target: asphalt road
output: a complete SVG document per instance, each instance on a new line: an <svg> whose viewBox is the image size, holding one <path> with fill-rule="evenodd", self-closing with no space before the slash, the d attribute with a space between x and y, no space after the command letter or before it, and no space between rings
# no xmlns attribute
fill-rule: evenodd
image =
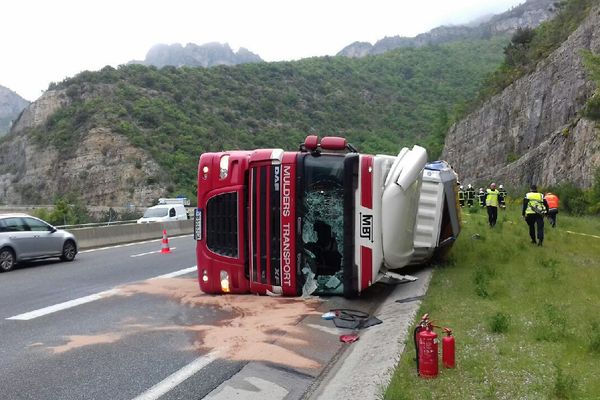
<svg viewBox="0 0 600 400"><path fill-rule="evenodd" d="M190 281L190 287L197 287L194 254L194 241L189 237L170 238L171 254L160 254L161 241L81 252L71 264L50 260L31 263L0 276L0 397L6 399L134 399L175 372L206 355L191 343L195 335L185 328L196 324L212 325L228 317L228 313L215 308L191 307L181 302L177 296L144 289L143 284L154 281ZM169 392L179 398L201 398L244 366L244 362L215 359L184 385ZM153 279L172 272L177 276Z"/></svg>
<svg viewBox="0 0 600 400"><path fill-rule="evenodd" d="M359 299L351 301L337 297L307 299L289 299L260 296L212 296L201 293L198 286L195 262L194 242L191 236L170 238L171 254L160 254L161 240L80 252L72 263L49 260L30 263L0 276L0 399L126 399L130 400L175 399L305 399L325 384L327 373L350 345L341 343L338 337L351 331L334 327L332 323L321 318L322 313L333 308L352 308L370 312L391 292L391 288L375 285Z"/></svg>

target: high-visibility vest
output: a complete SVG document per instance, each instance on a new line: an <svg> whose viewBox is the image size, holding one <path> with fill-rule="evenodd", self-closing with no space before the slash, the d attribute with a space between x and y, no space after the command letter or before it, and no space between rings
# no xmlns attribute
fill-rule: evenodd
<svg viewBox="0 0 600 400"><path fill-rule="evenodd" d="M499 193L497 189L491 190L492 189L487 189L486 205L489 206L498 207L498 197Z"/></svg>
<svg viewBox="0 0 600 400"><path fill-rule="evenodd" d="M549 194L544 197L546 200L550 209L558 209L559 205L559 197L553 194Z"/></svg>
<svg viewBox="0 0 600 400"><path fill-rule="evenodd" d="M526 198L528 201L528 205L527 205L525 213L528 215L532 214L536 214L536 212L533 207L535 206L544 208L543 201L543 195L540 193L534 192L530 192L526 194Z"/></svg>
<svg viewBox="0 0 600 400"><path fill-rule="evenodd" d="M464 191L460 190L459 189L458 194L459 200L464 200Z"/></svg>

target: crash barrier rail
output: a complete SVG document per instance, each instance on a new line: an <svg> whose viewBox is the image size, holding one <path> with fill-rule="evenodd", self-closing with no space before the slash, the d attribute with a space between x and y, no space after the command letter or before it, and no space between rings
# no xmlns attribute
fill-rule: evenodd
<svg viewBox="0 0 600 400"><path fill-rule="evenodd" d="M132 224L137 222L137 220L124 220L122 221L111 221L91 223L80 224L62 225L56 225L55 227L59 229L69 230L81 228L106 226Z"/></svg>
<svg viewBox="0 0 600 400"><path fill-rule="evenodd" d="M166 230L169 236L175 236L189 234L193 233L193 220L182 220L178 221L160 222L138 224L134 223L120 224L112 223L109 225L97 226L74 228L67 228L68 231L75 235L80 249L86 249L118 244L122 244L145 240L156 239L162 238L163 230Z"/></svg>

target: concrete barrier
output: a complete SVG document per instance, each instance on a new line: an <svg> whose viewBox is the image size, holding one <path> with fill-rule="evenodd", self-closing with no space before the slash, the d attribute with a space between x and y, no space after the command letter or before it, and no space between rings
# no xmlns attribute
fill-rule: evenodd
<svg viewBox="0 0 600 400"><path fill-rule="evenodd" d="M166 230L169 237L193 233L193 220L185 220L181 221L174 221L159 223L132 224L70 229L67 230L76 236L78 243L79 249L86 249L111 245L129 243L139 241L162 238L163 230Z"/></svg>

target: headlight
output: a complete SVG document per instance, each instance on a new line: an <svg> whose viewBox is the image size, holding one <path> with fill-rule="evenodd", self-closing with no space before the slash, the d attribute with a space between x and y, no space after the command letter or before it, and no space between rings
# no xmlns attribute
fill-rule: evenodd
<svg viewBox="0 0 600 400"><path fill-rule="evenodd" d="M225 293L229 293L230 292L229 279L228 273L226 271L222 270L220 273L221 290Z"/></svg>
<svg viewBox="0 0 600 400"><path fill-rule="evenodd" d="M209 279L207 275L207 270L203 270L202 273L202 281L206 283Z"/></svg>
<svg viewBox="0 0 600 400"><path fill-rule="evenodd" d="M227 178L228 174L229 162L229 155L225 155L221 157L220 162L220 172L219 176L221 180Z"/></svg>

